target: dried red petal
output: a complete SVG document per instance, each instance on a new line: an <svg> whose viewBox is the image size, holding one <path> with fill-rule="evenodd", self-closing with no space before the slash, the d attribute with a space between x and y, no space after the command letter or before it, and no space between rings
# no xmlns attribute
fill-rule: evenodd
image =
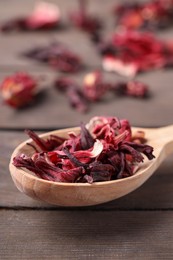
<svg viewBox="0 0 173 260"><path fill-rule="evenodd" d="M86 75L83 80L83 89L84 93L88 100L93 101L99 101L105 94L109 89L110 88L110 84L103 82L102 76L101 72L97 71L93 72L92 72Z"/></svg>
<svg viewBox="0 0 173 260"><path fill-rule="evenodd" d="M85 171L83 167L79 166L81 167L77 167L66 171L63 171L62 176L64 178L64 182L76 182L81 175L84 175Z"/></svg>
<svg viewBox="0 0 173 260"><path fill-rule="evenodd" d="M82 91L78 88L74 87L76 86L71 86L73 87L68 88L66 93L69 100L70 105L74 108L80 112L85 113L88 109L87 101L86 100L85 96L84 96Z"/></svg>
<svg viewBox="0 0 173 260"><path fill-rule="evenodd" d="M80 60L80 58L75 54L68 50L62 50L57 56L53 56L53 55L49 57L49 64L54 68L59 70L63 72L67 72L72 73L79 71L81 67Z"/></svg>
<svg viewBox="0 0 173 260"><path fill-rule="evenodd" d="M51 136L46 140L45 140L37 135L34 131L29 130L25 130L25 131L29 136L35 143L36 145L35 149L36 151L38 150L37 147L38 146L41 151L46 152L51 151L55 148L56 148L62 144L66 139L58 136L53 135L49 135Z"/></svg>
<svg viewBox="0 0 173 260"><path fill-rule="evenodd" d="M74 25L82 30L92 34L93 33L97 32L101 27L101 23L99 19L96 17L88 14L86 8L86 0L79 0L79 10L72 13L71 12L70 19Z"/></svg>
<svg viewBox="0 0 173 260"><path fill-rule="evenodd" d="M115 16L116 14L117 25L127 29L148 29L146 30L161 29L166 28L172 26L173 18L173 1L171 0L152 0L154 1L149 1L142 3L134 2L136 3L123 3L117 6L114 10Z"/></svg>
<svg viewBox="0 0 173 260"><path fill-rule="evenodd" d="M139 152L144 154L149 160L153 160L151 159L155 158L152 153L153 153L153 148L151 146L144 144L138 144L134 142L126 142L127 145L132 148Z"/></svg>
<svg viewBox="0 0 173 260"><path fill-rule="evenodd" d="M33 172L39 176L40 177L42 177L42 173L39 168L38 171L35 167L35 165L32 159L32 158L25 156L27 155L22 154L20 155L19 155L13 158L13 165L17 167L23 167Z"/></svg>
<svg viewBox="0 0 173 260"><path fill-rule="evenodd" d="M3 100L9 105L15 108L20 108L25 106L29 104L33 101L37 91L37 84L36 80L29 75L25 73L17 73L13 75L5 78L1 84L0 86L0 90Z"/></svg>
<svg viewBox="0 0 173 260"><path fill-rule="evenodd" d="M3 23L1 27L1 31L6 32L25 30L33 30L48 29L52 29L56 28L59 24L61 15L60 16L60 11L57 5L50 3L42 2L38 2L35 6L31 14L25 17L18 18L9 20L9 21Z"/></svg>
<svg viewBox="0 0 173 260"><path fill-rule="evenodd" d="M130 81L126 83L121 82L116 84L113 87L112 85L112 89L116 94L124 96L130 96L138 98L145 98L149 96L149 90L148 86L141 82L137 81Z"/></svg>
<svg viewBox="0 0 173 260"><path fill-rule="evenodd" d="M24 53L23 55L29 58L31 58L48 64L55 69L64 72L69 72L73 73L79 71L81 68L81 61L78 55L77 55L71 51L61 43L57 42L54 42L46 46L34 48L31 50Z"/></svg>
<svg viewBox="0 0 173 260"><path fill-rule="evenodd" d="M5 33L13 31L26 30L26 22L25 18L15 18L17 19L12 19L3 23L0 27L0 31L5 32Z"/></svg>
<svg viewBox="0 0 173 260"><path fill-rule="evenodd" d="M108 164L98 164L96 165L92 165L91 167L91 171L90 176L92 177L93 181L93 182L106 181L110 181L112 176L114 173L115 169L112 165Z"/></svg>
<svg viewBox="0 0 173 260"><path fill-rule="evenodd" d="M107 71L113 71L128 77L134 77L138 72L145 71L153 69L165 67L173 64L173 54L172 49L168 47L168 43L166 43L155 38L154 35L147 33L140 33L136 31L126 31L122 33L117 33L113 35L111 43L112 49L114 46L114 52L108 55L103 52L103 68Z"/></svg>
<svg viewBox="0 0 173 260"><path fill-rule="evenodd" d="M126 131L127 133L127 135L125 139L126 141L130 141L132 137L131 125L130 125L129 121L125 119L121 119L120 122L119 134L120 134Z"/></svg>
<svg viewBox="0 0 173 260"><path fill-rule="evenodd" d="M80 126L81 128L80 142L81 148L82 150L86 150L92 147L93 147L95 141L93 137L89 131L83 123L82 122Z"/></svg>
<svg viewBox="0 0 173 260"><path fill-rule="evenodd" d="M82 113L84 113L88 111L88 101L84 94L82 90L75 81L65 77L60 78L56 79L54 84L56 88L62 92L64 92L68 99L70 106Z"/></svg>
<svg viewBox="0 0 173 260"><path fill-rule="evenodd" d="M66 77L60 77L62 78L57 78L54 83L54 84L56 88L57 89L62 92L65 92L70 86L75 85L77 84L72 80Z"/></svg>

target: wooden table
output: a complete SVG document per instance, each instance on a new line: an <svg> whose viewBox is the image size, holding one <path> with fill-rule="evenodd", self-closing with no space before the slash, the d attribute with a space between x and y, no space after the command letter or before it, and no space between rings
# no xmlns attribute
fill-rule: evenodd
<svg viewBox="0 0 173 260"><path fill-rule="evenodd" d="M95 115L115 115L128 118L133 125L153 127L167 125L173 123L173 93L172 89L173 75L173 70L159 70L140 75L136 78L149 84L153 95L149 100L141 100L126 98L114 98L106 97L104 101L93 105L87 114L81 114L70 108L64 96L58 93L52 86L52 81L60 74L36 62L25 59L20 56L20 52L33 46L48 43L54 38L66 43L73 49L82 55L87 65L84 71L74 76L80 83L84 74L92 70L100 67L100 59L95 52L93 47L85 34L67 26L66 31L53 32L19 33L0 35L0 80L16 71L25 71L37 76L44 75L48 84L47 94L41 102L34 106L20 111L16 111L6 106L1 104L0 111L0 165L1 169L0 176L0 259L35 259L148 259L173 259L173 164L171 156L162 164L154 175L140 188L125 197L105 204L82 208L66 208L44 204L33 200L18 191L14 185L9 173L8 166L11 154L15 147L26 138L23 129L28 128L37 130L37 132L69 126L78 125L81 120L85 122ZM27 13L32 7L35 1L9 0L0 2L0 16L2 21L20 14ZM91 11L99 13L101 17L106 17L115 1L92 0L90 4ZM65 2L60 0L54 2L58 3L64 14L76 7L76 1ZM170 38L173 31L169 30L156 34L162 38ZM117 80L124 79L114 74L103 73L106 78L117 81ZM113 25L113 20L106 19L106 30L110 31ZM63 19L67 25L68 20Z"/></svg>

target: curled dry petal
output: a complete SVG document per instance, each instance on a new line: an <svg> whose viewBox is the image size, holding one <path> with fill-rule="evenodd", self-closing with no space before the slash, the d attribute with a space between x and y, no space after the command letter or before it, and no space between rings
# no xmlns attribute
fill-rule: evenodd
<svg viewBox="0 0 173 260"><path fill-rule="evenodd" d="M66 94L69 100L70 105L74 108L80 112L85 113L88 109L87 101L81 90L75 86L71 86L71 87L67 89Z"/></svg>
<svg viewBox="0 0 173 260"><path fill-rule="evenodd" d="M25 131L29 136L41 150L41 151L45 152L50 151L62 144L66 139L63 138L58 136L50 135L50 136L47 140L43 140L45 139L39 137L34 131L29 130L25 130ZM37 152L37 147L35 147L35 148Z"/></svg>
<svg viewBox="0 0 173 260"><path fill-rule="evenodd" d="M116 94L124 96L130 96L138 98L145 98L149 96L149 90L148 86L141 82L137 81L130 81L126 83L121 82L117 84L115 84L112 88L112 89Z"/></svg>
<svg viewBox="0 0 173 260"><path fill-rule="evenodd" d="M98 125L100 125L107 124L108 122L108 117L104 117L103 115L103 117L97 116L93 117L92 117L89 122L88 122L86 126L89 130L92 134L93 133L93 129Z"/></svg>
<svg viewBox="0 0 173 260"><path fill-rule="evenodd" d="M156 157L153 155L153 147L150 146L145 144L139 144L132 142L127 142L128 146L132 147L139 152L144 154L149 160L153 160L152 159Z"/></svg>
<svg viewBox="0 0 173 260"><path fill-rule="evenodd" d="M121 144L121 151L123 151L123 152L131 155L133 159L137 162L143 162L143 158L144 159L141 153L134 149L132 146L128 145L126 144L128 143L123 143L125 144Z"/></svg>
<svg viewBox="0 0 173 260"><path fill-rule="evenodd" d="M127 2L120 4L114 9L114 13L116 17L116 22L117 26L121 26L121 28L130 29L138 29L147 30L160 29L167 28L171 26L172 26L173 18L172 20L173 12L173 1L171 0L150 0L143 2L139 2L127 3Z"/></svg>
<svg viewBox="0 0 173 260"><path fill-rule="evenodd" d="M97 71L93 72L92 72L86 75L83 80L83 87L84 93L88 100L93 101L99 101L105 94L105 93L109 90L110 86L108 83L104 82L103 81L101 72Z"/></svg>
<svg viewBox="0 0 173 260"><path fill-rule="evenodd" d="M66 154L69 159L72 159L73 163L77 165L81 165L84 166L83 163L85 164L90 162L92 158L94 158L100 155L100 154L103 150L103 145L101 141L100 140L96 140L92 148L91 148L87 150L79 150L72 152L71 152L65 148L64 147L63 152L61 151L56 150L56 151L49 153L49 157L50 155L52 156L56 154L57 158L63 156L65 158L64 154L65 156ZM55 162L58 162L58 158L57 161ZM79 163L81 162L82 164Z"/></svg>
<svg viewBox="0 0 173 260"><path fill-rule="evenodd" d="M64 44L58 42L55 42L51 43L47 46L42 46L34 48L22 54L26 57L46 63L55 69L64 72L71 72L73 73L79 71L81 68L81 60L79 56L72 51L67 48Z"/></svg>
<svg viewBox="0 0 173 260"><path fill-rule="evenodd" d="M84 124L85 123L81 123L80 128L81 126L81 138L80 140L81 148L84 150L91 148L94 144L94 139L91 134L88 130Z"/></svg>
<svg viewBox="0 0 173 260"><path fill-rule="evenodd" d="M80 167L75 168L65 171L63 171L62 176L64 178L64 182L76 182L78 178L82 175L84 175L85 171L83 167L79 166Z"/></svg>
<svg viewBox="0 0 173 260"><path fill-rule="evenodd" d="M66 95L69 101L70 106L77 110L78 111L84 113L88 111L88 101L83 92L75 81L65 77L62 77L55 80L55 87Z"/></svg>
<svg viewBox="0 0 173 260"><path fill-rule="evenodd" d="M90 158L94 158L98 156L103 150L103 145L101 141L96 139L96 140L92 148L92 151L91 149L85 150L80 150L73 153L76 158L81 161L86 158L87 162L88 160L89 162Z"/></svg>

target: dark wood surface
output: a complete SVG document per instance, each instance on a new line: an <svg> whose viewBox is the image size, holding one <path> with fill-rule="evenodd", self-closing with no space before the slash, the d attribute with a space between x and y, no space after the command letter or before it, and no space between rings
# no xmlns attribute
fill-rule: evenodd
<svg viewBox="0 0 173 260"><path fill-rule="evenodd" d="M88 113L84 114L77 112L69 106L67 98L56 90L53 85L54 80L61 74L56 71L52 70L49 66L41 64L35 61L22 57L21 53L36 46L45 45L49 43L55 39L65 44L71 49L80 55L84 64L84 69L79 73L70 76L80 83L82 83L83 76L90 71L101 68L101 61L99 56L95 50L94 46L88 38L86 34L73 28L69 23L67 19L67 14L73 9L77 7L75 0L64 3L64 1L54 1L62 7L63 13L63 23L66 25L64 30L59 30L51 32L32 32L4 34L0 34L0 81L6 76L18 71L26 71L37 78L44 76L44 81L45 95L34 105L19 111L10 108L2 104L0 116L0 127L17 129L20 128L55 128L78 125L82 121L87 122L93 115L115 115L121 118L128 118L133 125L138 126L154 126L167 125L172 123L172 104L173 96L172 87L173 75L172 70L158 70L143 74L138 75L136 79L140 80L149 85L151 93L151 98L146 101L133 98L121 97L117 97L113 95L106 95L102 102L95 103L90 105ZM95 0L90 2L89 8L91 12L99 14L100 18L105 19L104 35L108 38L114 27L114 20L111 16L107 17L109 12L111 15L111 9L115 0L103 1ZM4 21L21 14L25 13L31 9L34 1L13 0L14 10L9 8L11 1L0 1L0 21ZM112 82L123 81L128 80L113 73L104 73L105 80ZM164 39L170 39L173 34L173 29L157 33L158 37ZM45 120L45 115L44 110L49 117L49 121ZM96 8L100 5L99 11Z"/></svg>
<svg viewBox="0 0 173 260"><path fill-rule="evenodd" d="M59 74L48 67L21 57L20 52L30 48L35 45L46 44L55 38L65 43L81 55L86 63L85 69L73 76L80 83L85 73L100 67L100 59L86 35L69 26L66 18L63 19L67 29L56 32L18 33L0 35L0 80L17 71L25 71L36 77L44 76L45 94L36 105L20 111L14 110L1 103L0 108L0 244L0 259L14 259L18 260L35 259L132 259L173 259L173 164L172 155L167 158L151 178L140 188L128 195L114 201L96 206L80 208L67 208L50 205L36 201L19 192L13 183L8 168L10 157L16 146L28 137L21 130L26 128L37 129L38 133L47 130L77 125L82 121L87 122L93 115L115 115L128 118L133 125L155 127L173 123L173 93L172 89L173 77L173 70L155 71L140 75L136 78L149 85L152 93L151 99L141 100L126 98L118 98L107 96L104 101L97 104L93 104L87 114L81 114L70 108L65 97L54 89L52 83ZM33 7L34 0L1 0L0 5L0 23L5 20L18 15L25 14ZM105 31L109 32L114 22L108 15L115 0L92 0L90 4L90 10L105 18L106 27ZM68 12L77 7L76 1L60 1L53 1L59 4L65 17ZM125 79L114 74L104 73L105 78L112 81ZM157 33L160 38L171 38L173 30Z"/></svg>

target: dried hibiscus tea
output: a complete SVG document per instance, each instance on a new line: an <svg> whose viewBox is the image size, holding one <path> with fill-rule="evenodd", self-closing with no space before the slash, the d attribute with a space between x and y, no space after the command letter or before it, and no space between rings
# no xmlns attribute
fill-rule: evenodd
<svg viewBox="0 0 173 260"><path fill-rule="evenodd" d="M13 158L13 164L17 167L22 167L29 170L39 177L50 181L61 182L87 182L89 183L114 180L128 177L134 174L139 166L139 163L143 162L145 156L149 161L154 158L152 147L139 141L140 140L146 141L144 133L138 131L133 136L131 126L127 119L122 119L120 120L116 117L95 117L91 119L87 125L81 124L79 133L69 132L68 137L64 139L58 136L51 136L46 140L38 136L32 130L27 130L29 137L33 139L33 143L30 144L34 151L33 155L29 157L23 154L17 156Z"/></svg>
<svg viewBox="0 0 173 260"><path fill-rule="evenodd" d="M48 64L55 69L64 72L69 72L73 73L79 71L81 68L81 60L78 55L77 55L66 47L64 44L57 42L53 42L47 46L43 46L34 48L24 53L23 55L29 58L31 58Z"/></svg>
<svg viewBox="0 0 173 260"><path fill-rule="evenodd" d="M147 142L145 135L145 132L141 130L139 130L135 132L134 133L132 136L132 141L139 144L143 144Z"/></svg>
<svg viewBox="0 0 173 260"><path fill-rule="evenodd" d="M106 82L103 81L102 73L99 71L94 71L96 72L92 72L86 75L85 76L83 80L83 90L85 95L88 100L93 101L99 101L105 94L109 89L110 88L110 84Z"/></svg>
<svg viewBox="0 0 173 260"><path fill-rule="evenodd" d="M59 77L61 78L57 78L54 83L56 89L57 89L62 92L66 92L68 88L69 88L73 85L76 85L76 83L72 80L70 78L64 77Z"/></svg>
<svg viewBox="0 0 173 260"><path fill-rule="evenodd" d="M37 135L31 130L26 129L25 132L30 138L34 140L35 145L32 145L36 152L39 152L39 150L43 152L47 152L50 151L59 146L67 139L53 135L50 135L48 139L46 140L45 140L41 138Z"/></svg>
<svg viewBox="0 0 173 260"><path fill-rule="evenodd" d="M149 96L149 90L148 86L141 82L137 81L129 81L125 83L121 82L114 85L113 84L111 90L113 90L117 95L126 96L130 96L138 98L145 98Z"/></svg>
<svg viewBox="0 0 173 260"><path fill-rule="evenodd" d="M4 32L23 30L31 30L48 29L52 29L56 28L59 24L61 19L61 16L60 11L57 5L50 3L43 2L41 1L36 4L31 14L26 17L13 19L6 22L1 26L1 30Z"/></svg>
<svg viewBox="0 0 173 260"><path fill-rule="evenodd" d="M62 92L64 92L67 97L69 101L70 106L74 108L78 111L82 113L84 113L88 111L88 103L87 99L84 94L82 90L75 81L70 79L66 77L63 77L56 79L54 84L56 88L57 89Z"/></svg>
<svg viewBox="0 0 173 260"><path fill-rule="evenodd" d="M116 17L116 22L118 26L121 26L121 28L130 29L147 29L145 30L161 29L170 27L173 23L173 1L171 0L152 0L154 1L149 1L142 3L135 2L133 3L123 3L115 7L114 12L114 13Z"/></svg>
<svg viewBox="0 0 173 260"><path fill-rule="evenodd" d="M17 73L13 75L6 77L3 81L0 86L0 89L1 95L5 103L15 108L20 108L32 103L38 91L37 85L38 85L36 80L32 77L26 73Z"/></svg>
<svg viewBox="0 0 173 260"><path fill-rule="evenodd" d="M73 84L71 87L67 89L66 94L69 100L70 105L74 108L80 112L84 113L88 111L88 105L87 101L80 88L76 87Z"/></svg>
<svg viewBox="0 0 173 260"><path fill-rule="evenodd" d="M98 31L101 27L101 23L99 19L98 18L87 13L87 6L86 6L88 1L86 0L79 0L79 10L74 12L70 14L70 19L74 25L82 30L87 32L91 34L96 36L96 35Z"/></svg>
<svg viewBox="0 0 173 260"><path fill-rule="evenodd" d="M112 40L110 41L110 45L112 49L111 53L101 52L102 57L103 55L103 60L102 62L104 70L116 72L124 76L133 77L140 72L147 71L153 69L159 68L163 68L169 65L173 65L173 53L172 48L169 48L169 43L156 39L155 36L149 33L143 33L135 31L126 31L121 33L117 33L112 36Z"/></svg>

